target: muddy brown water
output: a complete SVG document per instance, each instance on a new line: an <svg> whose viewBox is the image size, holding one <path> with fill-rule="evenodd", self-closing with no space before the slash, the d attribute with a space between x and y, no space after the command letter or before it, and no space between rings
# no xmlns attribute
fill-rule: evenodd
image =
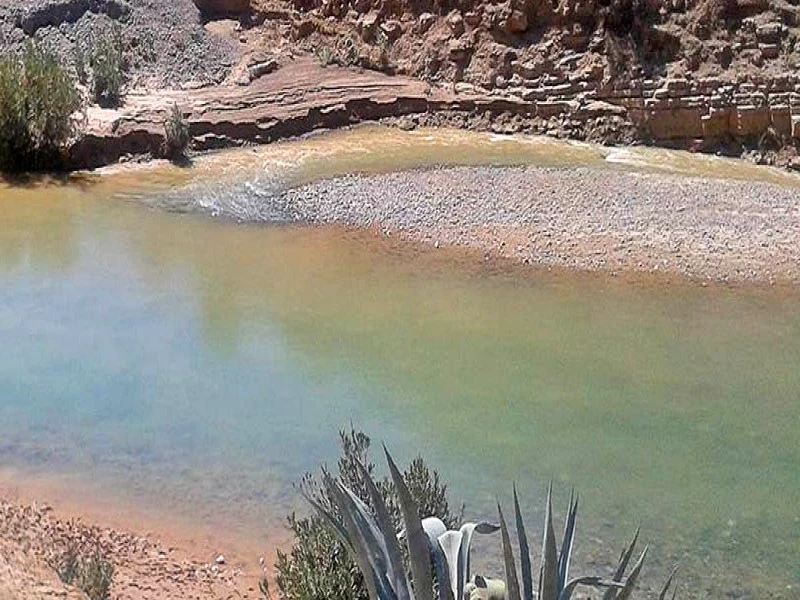
<svg viewBox="0 0 800 600"><path fill-rule="evenodd" d="M496 497L509 507L511 482L516 480L533 535L538 535L544 489L553 479L559 519L571 487L582 494L576 557L581 571L603 570L638 525L652 546L647 583L654 586L676 561L681 564L682 597L800 598L800 295L791 289L733 288L562 273L487 263L474 254L421 248L362 232L332 228L238 224L197 215L159 210L174 189L194 189L195 201L213 203L215 190L251 180L257 193L266 179L285 186L356 171L375 172L444 164L528 164L667 171L675 174L760 179L796 186L795 176L734 161L649 149L613 149L547 140L445 131L401 131L369 128L201 158L191 170L159 165L117 167L64 182L0 188L0 455L3 467L39 479L68 477L71 497L115 497L186 520L227 526L266 546L286 513L300 504L292 487L303 472L337 456L336 430L352 423L391 447L403 463L420 451L450 482L453 500L466 503L468 517L492 517Z"/></svg>

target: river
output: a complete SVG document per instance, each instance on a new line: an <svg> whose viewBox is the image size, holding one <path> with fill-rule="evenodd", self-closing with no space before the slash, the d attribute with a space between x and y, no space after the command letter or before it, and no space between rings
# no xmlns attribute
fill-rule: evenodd
<svg viewBox="0 0 800 600"><path fill-rule="evenodd" d="M581 144L444 131L402 132L369 128L201 158L191 170L162 165L125 166L55 182L0 187L0 464L35 476L73 474L88 495L116 494L192 520L212 518L248 531L275 528L299 502L292 485L303 473L337 457L337 430L352 424L387 444L404 463L420 451L450 482L452 498L466 503L468 517L492 517L495 498L509 504L512 480L517 482L531 529L538 532L545 486L553 479L559 518L572 487L582 494L577 557L580 564L613 559L638 525L651 545L650 577L663 580L673 562L681 563L682 597L800 598L800 293L788 288L704 286L645 277L616 279L607 275L554 272L484 260L480 254L422 247L358 230L210 219L229 185L250 183L253 195L267 194L271 185L291 185L352 171L376 172L442 164L527 164L666 171L676 174L755 178L796 186L793 176L727 160L646 149L616 150Z"/></svg>

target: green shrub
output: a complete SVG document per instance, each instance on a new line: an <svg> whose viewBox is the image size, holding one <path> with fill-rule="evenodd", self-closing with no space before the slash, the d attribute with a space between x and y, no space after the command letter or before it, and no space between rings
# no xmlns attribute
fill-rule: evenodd
<svg viewBox="0 0 800 600"><path fill-rule="evenodd" d="M95 102L104 107L114 107L119 105L122 97L122 90L125 80L126 66L122 36L120 28L114 28L111 33L100 38L94 45L91 58L91 63L93 78L93 95Z"/></svg>
<svg viewBox="0 0 800 600"><path fill-rule="evenodd" d="M29 40L21 56L7 55L0 59L0 171L13 172L47 169L59 166L63 147L74 132L75 125L72 116L81 106L80 96L73 81L54 55Z"/></svg>
<svg viewBox="0 0 800 600"><path fill-rule="evenodd" d="M287 520L296 540L288 553L279 552L276 564L276 583L280 598L298 600L365 600L369 598L362 574L345 547L333 534L318 514L303 519L292 513ZM417 458L403 476L409 489L420 508L420 516L436 515L449 527L457 526L461 518L451 511L447 497L447 488L441 481L438 473L429 469L422 459ZM365 465L371 477L375 466L369 459L370 438L364 434L351 429L350 432L340 431L342 454L338 462L338 479L371 507L370 495L359 470L358 463ZM328 509L333 511L334 504L325 485L318 478L307 474L301 483L303 492ZM389 511L391 519L398 529L402 520L396 491L388 476L376 483Z"/></svg>
<svg viewBox="0 0 800 600"><path fill-rule="evenodd" d="M326 45L319 46L315 48L315 54L321 66L326 67L331 65L350 66L358 66L362 62L362 58L359 40L354 36L348 36L339 39L333 47Z"/></svg>
<svg viewBox="0 0 800 600"><path fill-rule="evenodd" d="M62 555L58 557L51 563L51 567L55 570L62 582L75 587L82 591L91 600L109 600L114 571L114 566L105 559L99 547L87 556L83 556L75 544L71 544L64 551Z"/></svg>
<svg viewBox="0 0 800 600"><path fill-rule="evenodd" d="M184 118L182 113L177 104L173 104L169 116L164 123L165 135L164 146L162 150L164 155L168 158L175 160L185 157L186 151L191 140L188 124Z"/></svg>
<svg viewBox="0 0 800 600"><path fill-rule="evenodd" d="M326 67L336 63L336 58L333 51L330 46L325 45L318 47L315 51L315 53L319 62L322 67Z"/></svg>

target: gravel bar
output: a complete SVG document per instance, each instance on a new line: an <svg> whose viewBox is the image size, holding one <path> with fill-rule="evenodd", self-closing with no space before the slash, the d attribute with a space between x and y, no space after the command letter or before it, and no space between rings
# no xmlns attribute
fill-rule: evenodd
<svg viewBox="0 0 800 600"><path fill-rule="evenodd" d="M288 190L276 201L282 211L294 221L378 228L437 246L452 245L482 249L488 255L513 258L530 264L586 270L653 272L732 282L800 283L800 191L767 183L707 179L577 168L571 169L467 167L336 178Z"/></svg>

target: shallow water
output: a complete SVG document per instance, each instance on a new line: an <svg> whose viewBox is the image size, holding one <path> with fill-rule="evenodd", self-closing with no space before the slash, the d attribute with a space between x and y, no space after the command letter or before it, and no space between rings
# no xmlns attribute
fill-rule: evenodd
<svg viewBox="0 0 800 600"><path fill-rule="evenodd" d="M574 486L581 494L578 561L611 560L638 524L651 544L650 576L663 580L672 562L682 563L683 597L723 596L797 598L800 582L800 294L790 290L732 289L552 273L488 263L473 255L412 247L366 233L287 226L242 225L146 208L176 205L169 188L188 185L194 199L180 210L213 205L226 186L255 192L339 173L450 163L588 165L600 168L695 169L753 178L749 165L661 151L635 150L626 164L613 159L614 151L591 146L473 134L361 130L247 151L206 156L191 170L157 167L116 169L69 183L0 190L0 461L27 472L78 474L90 493L116 493L175 511L266 530L297 503L291 485L303 471L336 457L336 430L352 423L389 445L404 462L420 451L450 480L454 498L467 502L467 516L491 516L496 496L508 505L512 479L518 483L531 527L536 532L545 486L554 479L559 507ZM793 183L791 176L757 169L758 176Z"/></svg>

